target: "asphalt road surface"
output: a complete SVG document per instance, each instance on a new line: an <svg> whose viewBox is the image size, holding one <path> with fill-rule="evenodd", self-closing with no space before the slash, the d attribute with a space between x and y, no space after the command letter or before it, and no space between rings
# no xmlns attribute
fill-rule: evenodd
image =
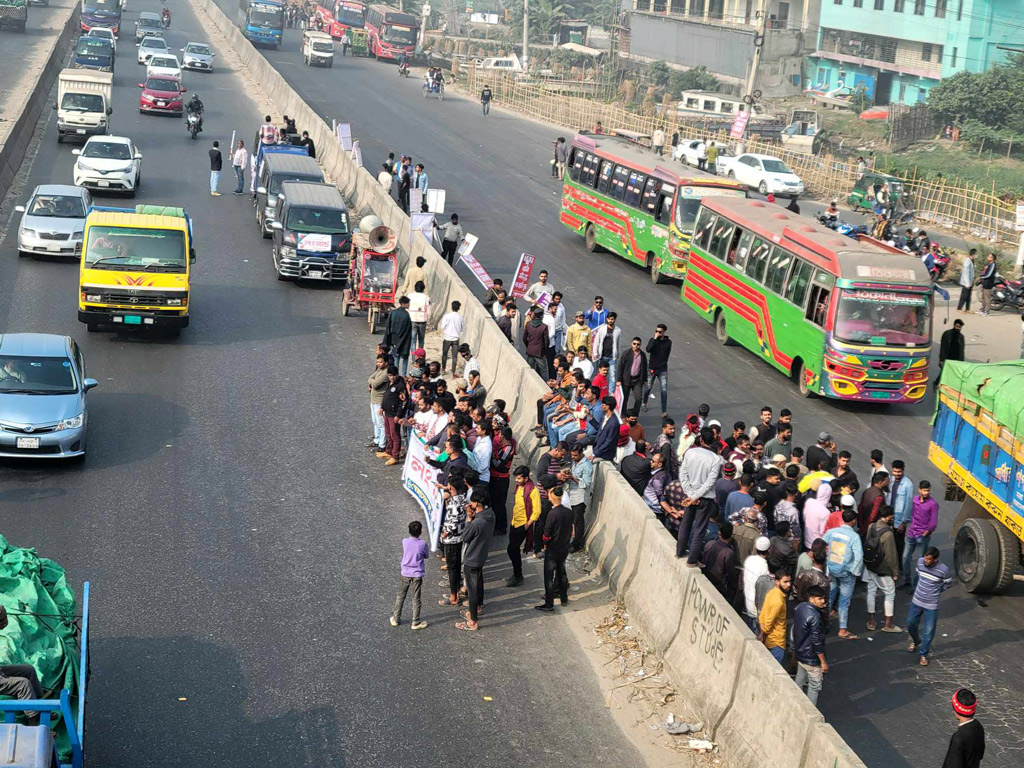
<svg viewBox="0 0 1024 768"><path fill-rule="evenodd" d="M437 606L439 570L432 560L424 589L424 617L432 625L421 633L397 628L388 625L407 523L419 517L394 468L387 469L363 447L369 427L365 389L376 340L361 321L341 319L339 290L277 282L247 196L234 196L228 158L219 198L209 197L207 149L215 138L225 150L234 129L248 141L262 116L221 54L214 74L185 73L185 86L200 91L207 107L205 132L193 143L179 119L138 114L138 83L144 70L134 63L129 25L116 74L114 128L135 140L142 153L143 184L137 201L100 200L113 205L157 202L183 206L195 216L198 256L193 279L192 325L177 339L86 332L77 319L77 264L18 259L13 227L0 245L0 329L72 334L83 346L89 373L101 383L90 395L90 451L82 466L22 461L0 463L0 530L12 543L32 547L66 567L72 584L92 580L92 666L86 747L91 764L119 767L296 765L300 766L643 765L608 713L589 664L564 621L536 613L538 575L531 564L526 591L493 590L483 631L472 635L454 630L455 614ZM28 183L71 182L71 146L57 145L51 116ZM174 48L206 38L186 4L177 4L168 40ZM495 555L487 577L492 586L508 576L507 559ZM160 8L149 0L131 4L131 15Z"/></svg>
<svg viewBox="0 0 1024 768"><path fill-rule="evenodd" d="M807 447L821 429L829 429L840 446L854 452L854 469L864 477L871 448L882 448L886 461L905 459L912 480L929 479L936 488L942 479L926 459L931 404L874 408L820 399L802 400L790 382L740 348L718 346L711 328L678 299L679 286L653 286L647 274L609 254L587 254L582 239L557 222L560 184L549 176L553 139L572 133L496 109L485 119L475 101L449 92L443 102L422 98L418 76L402 80L393 66L366 58L336 57L334 68L307 68L301 61L298 30L286 30L283 49L264 53L322 117L351 123L354 136L360 140L365 165L375 173L388 152L405 153L425 164L432 187L447 189L447 212L457 212L466 230L481 237L475 253L491 275L509 281L521 252L536 254L570 310L587 307L595 293L605 295L607 307L617 310L624 335L648 338L657 322L667 322L673 342L669 411L678 419L708 401L715 417L728 427L737 419L756 422L761 404L793 410L797 442ZM945 594L930 666L923 671L906 651L906 636L873 634L870 640L828 642L831 668L819 703L824 714L869 765L901 768L939 762L954 724L948 699L957 685L969 685L978 693L989 738L986 766L1013 767L1024 761L1024 745L1020 738L1024 715L1013 692L1024 689L1024 673L1017 661L1024 606L1024 592L1018 583L1011 595L979 601L957 588ZM951 565L949 527L957 506L945 502L935 542ZM856 596L850 626L865 638L863 591ZM904 625L909 595L901 592L897 600L897 623ZM650 435L659 431L656 407L642 419ZM936 318L936 336L945 329L943 313ZM476 279L462 266L459 272L470 285ZM230 12L230 0L217 1Z"/></svg>

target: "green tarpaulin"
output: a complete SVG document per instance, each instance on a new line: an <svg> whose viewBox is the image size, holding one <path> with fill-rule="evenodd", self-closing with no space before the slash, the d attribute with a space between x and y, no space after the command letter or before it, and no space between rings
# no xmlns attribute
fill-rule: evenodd
<svg viewBox="0 0 1024 768"><path fill-rule="evenodd" d="M0 602L7 610L9 621L7 628L0 632L0 664L31 664L36 670L45 698L59 699L61 689L66 688L71 692L73 708L78 713L78 690L79 650L75 626L77 605L74 593L68 586L63 568L51 560L39 557L34 549L14 547L0 534ZM67 735L61 722L55 729L62 760L66 759ZM60 716L51 714L51 722Z"/></svg>
<svg viewBox="0 0 1024 768"><path fill-rule="evenodd" d="M1024 360L1016 360L994 363L970 363L948 360L943 365L941 383L963 394L966 398L992 413L997 422L1011 430L1018 439L1024 439Z"/></svg>

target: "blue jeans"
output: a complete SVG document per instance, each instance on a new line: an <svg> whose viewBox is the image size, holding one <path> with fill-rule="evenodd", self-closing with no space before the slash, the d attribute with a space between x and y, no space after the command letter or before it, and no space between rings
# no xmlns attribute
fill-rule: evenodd
<svg viewBox="0 0 1024 768"><path fill-rule="evenodd" d="M373 424L373 440L380 450L384 450L385 444L385 431L384 418L380 411L380 405L376 405L371 403L370 407L372 426Z"/></svg>
<svg viewBox="0 0 1024 768"><path fill-rule="evenodd" d="M235 191L239 193L243 192L244 180L244 170L243 166L233 166L237 181L237 187Z"/></svg>
<svg viewBox="0 0 1024 768"><path fill-rule="evenodd" d="M412 325L412 338L411 349L414 350L424 347L425 343L426 329L426 322L414 322Z"/></svg>
<svg viewBox="0 0 1024 768"><path fill-rule="evenodd" d="M654 382L658 381L660 388L661 409L662 413L667 412L667 385L668 379L667 370L652 375L644 389L643 396L643 400L645 407L648 399L653 389Z"/></svg>
<svg viewBox="0 0 1024 768"><path fill-rule="evenodd" d="M938 609L925 609L912 602L909 608L907 620L907 627L909 635L917 646L917 650L921 657L927 656L936 630L938 614Z"/></svg>
<svg viewBox="0 0 1024 768"><path fill-rule="evenodd" d="M401 376L405 376L407 371L408 363L408 355L401 355L395 352L392 352L392 364L398 367Z"/></svg>
<svg viewBox="0 0 1024 768"><path fill-rule="evenodd" d="M922 556L928 547L930 542L930 534L919 537L914 537L906 536L904 546L904 554L902 566L902 578L904 583L909 584L916 587L918 579L916 571L916 563L915 554L918 548L920 548Z"/></svg>
<svg viewBox="0 0 1024 768"><path fill-rule="evenodd" d="M776 646L776 647L767 648L776 661L782 664L784 660L785 654L785 648Z"/></svg>
<svg viewBox="0 0 1024 768"><path fill-rule="evenodd" d="M211 170L210 175L210 189L211 193L216 192L219 179L221 172L217 170Z"/></svg>
<svg viewBox="0 0 1024 768"><path fill-rule="evenodd" d="M856 576L850 573L846 573L838 576L833 576L831 580L829 606L834 609L838 596L838 616L840 629L848 628L849 610L856 584Z"/></svg>

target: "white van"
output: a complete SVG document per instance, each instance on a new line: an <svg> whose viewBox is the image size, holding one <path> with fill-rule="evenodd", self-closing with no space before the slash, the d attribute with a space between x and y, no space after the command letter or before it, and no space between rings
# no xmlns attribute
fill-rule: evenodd
<svg viewBox="0 0 1024 768"><path fill-rule="evenodd" d="M308 30L303 33L302 44L302 53L305 64L310 67L314 65L332 67L334 55L333 41L330 35L321 31Z"/></svg>

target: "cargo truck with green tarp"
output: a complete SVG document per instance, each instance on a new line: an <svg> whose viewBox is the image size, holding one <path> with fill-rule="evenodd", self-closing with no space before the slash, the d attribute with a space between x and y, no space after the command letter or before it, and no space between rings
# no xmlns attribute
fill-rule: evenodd
<svg viewBox="0 0 1024 768"><path fill-rule="evenodd" d="M963 506L955 521L954 569L958 579L969 592L998 594L1006 591L1013 582L1022 563L1022 542L1024 538L1024 360L978 364L946 360L938 389L938 400L929 449L929 458L948 478L946 500L963 500Z"/></svg>
<svg viewBox="0 0 1024 768"><path fill-rule="evenodd" d="M28 0L0 0L0 28L9 27L24 32L27 24L28 12Z"/></svg>

